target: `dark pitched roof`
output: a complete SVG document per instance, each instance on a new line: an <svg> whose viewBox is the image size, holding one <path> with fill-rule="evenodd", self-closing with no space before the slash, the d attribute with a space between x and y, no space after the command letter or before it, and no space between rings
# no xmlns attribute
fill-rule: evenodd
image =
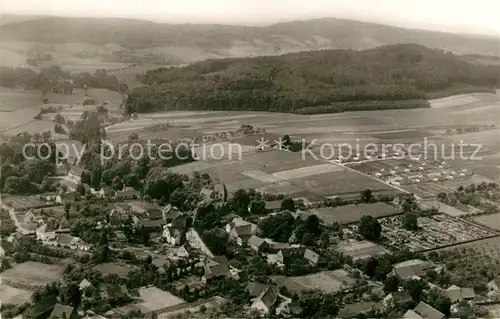
<svg viewBox="0 0 500 319"><path fill-rule="evenodd" d="M268 243L264 240L264 239L254 235L253 235L249 238L248 243L248 245L251 245L259 248Z"/></svg>
<svg viewBox="0 0 500 319"><path fill-rule="evenodd" d="M309 249L306 249L304 253L304 258L309 261L315 264L318 263L320 255L315 252Z"/></svg>
<svg viewBox="0 0 500 319"><path fill-rule="evenodd" d="M74 237L70 235L66 234L60 234L57 240L58 244L65 245L71 245L71 243Z"/></svg>
<svg viewBox="0 0 500 319"><path fill-rule="evenodd" d="M250 296L255 297L259 296L264 290L268 288L268 285L256 282L249 282L247 286L247 290L248 290Z"/></svg>
<svg viewBox="0 0 500 319"><path fill-rule="evenodd" d="M276 302L279 294L279 289L278 287L273 285L268 287L256 298L256 301L260 300L269 310Z"/></svg>
<svg viewBox="0 0 500 319"><path fill-rule="evenodd" d="M445 315L429 305L423 302L419 302L419 303L413 310L418 314L423 317L427 319L444 319Z"/></svg>
<svg viewBox="0 0 500 319"><path fill-rule="evenodd" d="M71 173L75 175L80 176L83 174L84 170L85 169L76 166L72 166L74 167L71 167L70 172Z"/></svg>
<svg viewBox="0 0 500 319"><path fill-rule="evenodd" d="M71 316L75 308L57 303L54 308L49 317L50 318L56 318L58 319L63 318L63 313L65 317L65 318L70 319Z"/></svg>
<svg viewBox="0 0 500 319"><path fill-rule="evenodd" d="M143 227L148 228L162 228L167 223L162 219L157 219L153 220L144 220L141 222Z"/></svg>
<svg viewBox="0 0 500 319"><path fill-rule="evenodd" d="M392 294L394 302L397 304L405 303L411 301L412 299L410 295L407 291L396 291L398 292L393 292Z"/></svg>

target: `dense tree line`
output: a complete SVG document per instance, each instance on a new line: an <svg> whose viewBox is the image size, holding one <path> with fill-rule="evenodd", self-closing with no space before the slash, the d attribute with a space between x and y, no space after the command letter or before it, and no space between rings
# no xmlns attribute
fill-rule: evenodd
<svg viewBox="0 0 500 319"><path fill-rule="evenodd" d="M500 84L500 68L473 65L453 55L421 46L410 44L406 45L391 45L363 51L343 50L328 50L252 58L203 61L184 67L148 71L142 79L147 86L133 90L126 105L128 113L167 110L240 110L273 111L306 113L333 112L349 110L428 107L425 94L452 90L460 92L473 86L482 91L493 91L493 87Z"/></svg>

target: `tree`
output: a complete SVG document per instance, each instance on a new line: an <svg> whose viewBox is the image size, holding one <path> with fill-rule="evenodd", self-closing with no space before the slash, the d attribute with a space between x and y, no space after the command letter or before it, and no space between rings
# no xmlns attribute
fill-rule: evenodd
<svg viewBox="0 0 500 319"><path fill-rule="evenodd" d="M71 203L66 203L64 206L65 215L68 220L69 218L69 214L71 207Z"/></svg>
<svg viewBox="0 0 500 319"><path fill-rule="evenodd" d="M117 191L119 191L123 189L123 183L120 177L119 176L115 176L112 182L112 188Z"/></svg>
<svg viewBox="0 0 500 319"><path fill-rule="evenodd" d="M416 214L412 213L407 213L402 215L402 224L404 229L411 230L413 231L418 230L419 226L418 225L418 218Z"/></svg>
<svg viewBox="0 0 500 319"><path fill-rule="evenodd" d="M63 300L64 298L65 302L74 307L76 307L80 304L81 300L81 293L79 288L77 284L73 283L69 283L64 291Z"/></svg>
<svg viewBox="0 0 500 319"><path fill-rule="evenodd" d="M294 200L290 198L286 198L282 200L281 205L281 210L285 210L292 211L292 212L296 210L296 206Z"/></svg>
<svg viewBox="0 0 500 319"><path fill-rule="evenodd" d="M406 281L403 285L404 289L407 290L410 295L411 296L413 301L418 303L421 299L423 294L423 291L427 288L427 284L422 280L416 280L412 279L408 281Z"/></svg>
<svg viewBox="0 0 500 319"><path fill-rule="evenodd" d="M358 230L360 234L364 237L369 240L376 240L380 239L381 233L382 228L377 219L371 216L363 216L360 221L358 226Z"/></svg>
<svg viewBox="0 0 500 319"><path fill-rule="evenodd" d="M369 203L373 201L374 199L372 192L370 189L366 189L362 191L360 195L360 200L364 203Z"/></svg>
<svg viewBox="0 0 500 319"><path fill-rule="evenodd" d="M85 196L86 194L86 190L83 184L81 183L79 183L76 188L76 190L81 196Z"/></svg>
<svg viewBox="0 0 500 319"><path fill-rule="evenodd" d="M435 308L446 316L449 317L451 312L450 308L451 308L452 303L449 297L441 295L437 298L437 299L434 305Z"/></svg>
<svg viewBox="0 0 500 319"><path fill-rule="evenodd" d="M250 204L250 208L249 210L251 214L260 215L264 214L266 212L265 207L265 202L258 200L253 200Z"/></svg>
<svg viewBox="0 0 500 319"><path fill-rule="evenodd" d="M398 291L399 283L399 279L395 276L391 275L393 276L388 276L384 281L384 291L385 293L389 293Z"/></svg>

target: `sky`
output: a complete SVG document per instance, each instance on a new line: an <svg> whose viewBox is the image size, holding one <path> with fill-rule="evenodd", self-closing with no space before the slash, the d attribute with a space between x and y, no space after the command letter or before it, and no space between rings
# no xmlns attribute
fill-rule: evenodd
<svg viewBox="0 0 500 319"><path fill-rule="evenodd" d="M246 24L255 25L314 18L331 17L345 18L386 24L409 28L427 29L448 32L485 34L498 36L500 32L500 1L496 0L329 0L0 0L0 8L3 13L12 14L100 17L116 17L133 18L172 23L201 23Z"/></svg>

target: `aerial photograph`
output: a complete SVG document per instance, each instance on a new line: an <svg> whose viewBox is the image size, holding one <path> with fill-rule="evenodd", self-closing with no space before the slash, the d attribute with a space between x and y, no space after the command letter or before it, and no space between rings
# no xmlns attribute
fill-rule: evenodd
<svg viewBox="0 0 500 319"><path fill-rule="evenodd" d="M0 319L211 318L449 319L500 318L500 1L492 0L51 0L0 0Z"/></svg>

